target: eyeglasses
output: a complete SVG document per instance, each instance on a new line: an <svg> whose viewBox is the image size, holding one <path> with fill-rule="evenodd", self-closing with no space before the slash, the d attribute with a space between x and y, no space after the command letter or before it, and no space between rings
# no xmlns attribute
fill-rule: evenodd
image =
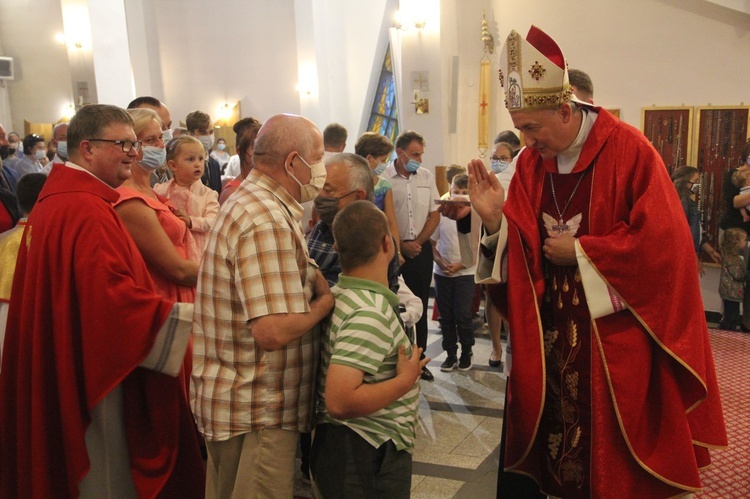
<svg viewBox="0 0 750 499"><path fill-rule="evenodd" d="M141 150L142 145L141 141L120 140L106 139L85 139L91 142L99 141L102 142L108 142L116 144L121 146L123 152L126 153L130 152L131 149L133 149L137 152Z"/></svg>
<svg viewBox="0 0 750 499"><path fill-rule="evenodd" d="M502 161L509 162L510 160L511 159L507 156L503 156L499 157L493 155L490 159L494 161Z"/></svg>

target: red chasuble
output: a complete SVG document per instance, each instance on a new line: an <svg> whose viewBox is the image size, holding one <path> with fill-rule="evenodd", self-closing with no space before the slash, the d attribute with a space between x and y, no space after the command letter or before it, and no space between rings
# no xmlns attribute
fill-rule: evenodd
<svg viewBox="0 0 750 499"><path fill-rule="evenodd" d="M158 296L138 250L111 206L119 194L88 173L57 165L52 170L27 224L19 254L11 299L0 383L0 497L78 497L78 485L90 468L84 436L91 419L91 411L116 385L122 387L127 442L133 479L140 497L192 497L203 494L203 472L191 419L179 379L138 367L152 348L155 336L174 303Z"/></svg>
<svg viewBox="0 0 750 499"><path fill-rule="evenodd" d="M556 159L545 161L536 151L528 149L520 157L504 210L508 223L508 272L507 301L513 350L513 366L508 385L507 428L505 469L534 476L544 492L567 497L666 497L701 488L698 470L710 463L708 449L726 447L726 435L690 233L678 198L661 158L640 132L597 107L599 113L571 175L557 175ZM549 225L560 219L550 190L552 177L564 225L579 213L577 238L589 262L629 308L593 321L586 308L584 291L576 267L556 267L543 258L542 247ZM577 181L584 174L576 195L570 197Z"/></svg>

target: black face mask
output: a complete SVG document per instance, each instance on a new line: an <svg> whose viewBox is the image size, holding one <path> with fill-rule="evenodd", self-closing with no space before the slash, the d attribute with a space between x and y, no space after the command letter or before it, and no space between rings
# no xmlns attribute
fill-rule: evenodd
<svg viewBox="0 0 750 499"><path fill-rule="evenodd" d="M323 221L326 225L331 226L338 211L338 204L339 198L324 197L319 195L314 200L314 207L321 221Z"/></svg>
<svg viewBox="0 0 750 499"><path fill-rule="evenodd" d="M317 196L314 200L314 207L321 221L330 226L331 226L335 217L339 210L338 205L339 200L357 191L352 191L340 197L333 197Z"/></svg>
<svg viewBox="0 0 750 499"><path fill-rule="evenodd" d="M0 146L0 159L4 160L8 157L11 152L11 151L8 145L2 145L4 146Z"/></svg>

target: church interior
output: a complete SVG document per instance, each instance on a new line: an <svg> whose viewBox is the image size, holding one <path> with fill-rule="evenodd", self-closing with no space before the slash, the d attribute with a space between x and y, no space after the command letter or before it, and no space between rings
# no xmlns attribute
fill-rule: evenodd
<svg viewBox="0 0 750 499"><path fill-rule="evenodd" d="M346 152L354 152L355 137L370 129L395 139L399 133L413 129L426 138L423 165L439 177L452 164L464 165L477 157L489 167L495 134L513 127L499 80L499 52L511 29L524 35L533 24L550 34L563 49L569 67L584 70L594 82L594 102L647 135L670 171L682 165L695 165L701 173L701 204L707 240L718 239L723 174L739 164L741 147L750 137L750 63L750 2L733 0L632 0L625 2L530 0L515 3L507 0L278 0L272 2L233 0L0 0L0 122L7 132L51 134L54 124L67 121L84 104L103 103L124 107L137 96L155 96L170 108L174 128L183 125L188 113L201 109L213 118L216 138L225 137L230 154L234 154L233 122L251 116L262 122L279 113L299 114L310 119L321 130L334 121L349 130ZM445 358L438 321L430 320L427 352L435 381L421 383L411 494L415 498L495 498L507 368L487 365L493 347L482 319L484 304L475 319L474 365L470 371L439 372ZM700 286L719 381L729 441L728 449L711 454L715 464L701 474L705 489L696 498L750 497L750 400L744 375L750 364L750 334L718 329L723 303L719 294L720 266L706 261ZM725 116L740 133L740 144L718 145L715 157L703 153L713 140L706 128L709 120ZM309 484L298 480L294 497L313 497ZM674 296L674 307L680 308L680 296Z"/></svg>

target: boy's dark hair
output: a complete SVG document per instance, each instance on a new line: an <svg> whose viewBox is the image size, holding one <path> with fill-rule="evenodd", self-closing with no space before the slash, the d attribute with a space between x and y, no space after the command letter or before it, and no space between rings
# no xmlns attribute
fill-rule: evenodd
<svg viewBox="0 0 750 499"><path fill-rule="evenodd" d="M23 215L28 215L35 204L47 178L47 175L43 173L31 173L25 175L18 181L15 192L18 204Z"/></svg>
<svg viewBox="0 0 750 499"><path fill-rule="evenodd" d="M449 185L450 185L455 177L460 174L465 174L467 171L466 167L456 164L452 164L446 168L445 175L447 181Z"/></svg>
<svg viewBox="0 0 750 499"><path fill-rule="evenodd" d="M196 111L189 113L186 118L186 126L189 133L191 133L197 130L203 130L211 128L211 119L209 115L201 111L197 110Z"/></svg>
<svg viewBox="0 0 750 499"><path fill-rule="evenodd" d="M468 175L464 174L458 174L452 178L452 184L461 189L467 189L468 187Z"/></svg>
<svg viewBox="0 0 750 499"><path fill-rule="evenodd" d="M358 200L347 205L338 212L333 222L332 229L341 267L344 272L350 271L371 262L380 249L384 237L389 234L388 221L383 212L372 202L363 200Z"/></svg>

